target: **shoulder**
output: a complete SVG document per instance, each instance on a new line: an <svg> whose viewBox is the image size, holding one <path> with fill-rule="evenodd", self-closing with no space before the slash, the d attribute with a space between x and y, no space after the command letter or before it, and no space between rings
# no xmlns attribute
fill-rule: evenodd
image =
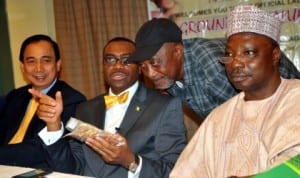
<svg viewBox="0 0 300 178"><path fill-rule="evenodd" d="M190 38L192 39L187 39L183 40L184 48L186 50L190 50L192 51L196 49L207 49L205 50L214 49L222 50L222 52L225 48L226 39L224 38L215 38L211 39L203 38Z"/></svg>
<svg viewBox="0 0 300 178"><path fill-rule="evenodd" d="M214 74L214 70L222 71L223 74L224 68L220 63L218 60L219 57L224 55L225 47L225 39L223 38L209 39L199 38L195 38L193 39L187 39L184 43L184 55L185 59L184 61L185 69L188 68L192 68L202 73L203 73L203 69L205 71L209 71L209 75L217 75L215 74Z"/></svg>
<svg viewBox="0 0 300 178"><path fill-rule="evenodd" d="M104 104L104 95L101 95L97 96L91 99L87 100L83 102L78 105L78 109L88 109L93 108L97 106L98 107L100 105Z"/></svg>
<svg viewBox="0 0 300 178"><path fill-rule="evenodd" d="M86 97L79 91L75 89L71 86L65 82L60 80L58 80L51 90L56 91L54 92L59 91L61 91L64 99L67 98L75 98L73 99L78 98L76 99L86 100Z"/></svg>
<svg viewBox="0 0 300 178"><path fill-rule="evenodd" d="M284 88L283 91L284 89L283 94L284 92L286 97L290 97L293 101L296 101L294 97L300 96L300 80L298 79L282 79L282 84Z"/></svg>
<svg viewBox="0 0 300 178"><path fill-rule="evenodd" d="M286 83L286 85L290 87L290 88L294 88L298 89L300 86L300 79L282 79L282 81Z"/></svg>
<svg viewBox="0 0 300 178"><path fill-rule="evenodd" d="M142 86L142 90L145 90L147 94L147 99L149 99L153 100L157 102L158 101L169 101L176 100L180 101L180 98L168 95L169 94L164 94L155 89L144 87L146 86Z"/></svg>
<svg viewBox="0 0 300 178"><path fill-rule="evenodd" d="M211 113L207 116L207 120L209 118L211 120L225 120L225 117L223 116L229 116L229 112L230 113L235 109L235 105L236 105L239 99L240 98L244 96L243 92L241 92L237 94L223 103L221 104L211 111ZM222 116L224 117L219 117Z"/></svg>
<svg viewBox="0 0 300 178"><path fill-rule="evenodd" d="M29 92L28 91L29 88L31 88L31 85L25 85L27 86L23 86L19 88L11 90L6 96L8 96L5 98L9 98L7 99L14 97L20 97L22 98L27 95L30 96L31 96Z"/></svg>

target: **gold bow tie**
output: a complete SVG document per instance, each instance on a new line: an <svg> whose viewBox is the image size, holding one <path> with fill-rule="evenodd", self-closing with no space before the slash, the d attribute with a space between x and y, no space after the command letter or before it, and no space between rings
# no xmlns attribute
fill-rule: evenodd
<svg viewBox="0 0 300 178"><path fill-rule="evenodd" d="M106 107L106 109L108 109L114 105L118 103L121 104L125 102L126 102L126 101L128 97L129 92L126 92L121 95L119 96L110 96L108 95L104 96Z"/></svg>

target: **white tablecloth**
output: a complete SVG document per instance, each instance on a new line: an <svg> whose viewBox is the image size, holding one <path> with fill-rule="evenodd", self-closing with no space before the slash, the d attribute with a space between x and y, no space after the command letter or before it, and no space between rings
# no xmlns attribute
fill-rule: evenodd
<svg viewBox="0 0 300 178"><path fill-rule="evenodd" d="M30 171L35 169L30 168L20 167L12 166L8 166L0 165L0 177L3 178L11 178L13 176ZM70 174L66 174L58 172L54 172L44 176L47 178L87 178L89 177L74 175Z"/></svg>

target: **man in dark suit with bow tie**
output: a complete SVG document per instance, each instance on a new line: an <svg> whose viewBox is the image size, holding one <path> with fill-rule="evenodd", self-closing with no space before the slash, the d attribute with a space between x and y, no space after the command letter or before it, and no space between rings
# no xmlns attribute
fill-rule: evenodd
<svg viewBox="0 0 300 178"><path fill-rule="evenodd" d="M123 97L122 101L115 101L116 104L108 106L108 99L113 100L110 96L102 95L96 97L78 106L76 114L76 118L94 125L104 130L109 133L105 137L97 136L87 138L84 142L80 142L73 139L67 138L58 139L54 144L47 144L48 136L41 137L48 146L44 146L49 156L49 162L55 170L60 171L79 174L87 176L111 178L135 177L148 178L146 177L157 178L169 177L169 173L186 143L185 129L183 121L183 114L180 99L161 94L154 90L146 88L138 81L141 73L139 64L127 62L129 57L135 48L135 43L128 39L119 37L110 40L104 48L103 55L104 56L103 65L104 77L109 87L108 95L119 96ZM63 109L61 101L61 95L57 95L55 99L47 96L35 91L31 91L35 96L39 97L42 104L39 108L38 113L40 117L47 123L49 134L58 130L63 129L59 118Z"/></svg>

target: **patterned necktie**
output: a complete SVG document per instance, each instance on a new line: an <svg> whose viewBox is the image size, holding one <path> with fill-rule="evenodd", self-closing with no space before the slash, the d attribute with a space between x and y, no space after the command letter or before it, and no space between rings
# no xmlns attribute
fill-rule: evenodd
<svg viewBox="0 0 300 178"><path fill-rule="evenodd" d="M106 107L106 109L108 109L114 105L118 103L121 104L125 102L126 102L126 101L128 97L129 92L126 92L121 95L119 96L110 96L108 95L104 96Z"/></svg>
<svg viewBox="0 0 300 178"><path fill-rule="evenodd" d="M15 144L20 143L22 142L27 130L30 123L36 111L39 104L37 100L33 98L30 100L29 107L26 112L21 124L19 128L12 139L10 140L9 144Z"/></svg>

